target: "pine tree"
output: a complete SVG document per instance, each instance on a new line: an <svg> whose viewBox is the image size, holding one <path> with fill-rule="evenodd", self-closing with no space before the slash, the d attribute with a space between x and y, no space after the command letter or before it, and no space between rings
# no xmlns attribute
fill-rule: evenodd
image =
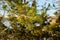
<svg viewBox="0 0 60 40"><path fill-rule="evenodd" d="M48 15L46 14L47 10L49 9L50 3L47 8L44 8L42 9L42 13L41 14L37 14L37 9L36 8L38 7L36 6L36 0L33 0L33 2L32 2L32 6L30 7L28 5L29 2L25 0L23 1L23 0L5 0L5 2L7 2L9 7L11 8L9 9L9 15L8 15L8 19L11 24L11 25L13 27L13 29L10 29L9 28L6 30L5 29L3 30L3 29L2 29L4 32L3 33L5 33L5 34L2 34L2 36L4 36L5 37L5 35L8 37L6 39L9 39L12 36L13 39L15 39L15 40L40 40L40 39L43 40L43 39L46 39L47 40L47 39L51 39L52 38L54 40L56 39L56 40L59 40L60 37L60 21L59 21L60 20L60 15L58 14L56 15L57 19L55 19L57 21L54 24L50 24L51 23L50 21L48 22ZM6 10L6 6L5 5L2 7L4 10ZM51 16L51 20L53 20ZM0 24L1 25L1 24ZM2 27L2 26L1 26ZM5 30L5 31L4 30Z"/></svg>

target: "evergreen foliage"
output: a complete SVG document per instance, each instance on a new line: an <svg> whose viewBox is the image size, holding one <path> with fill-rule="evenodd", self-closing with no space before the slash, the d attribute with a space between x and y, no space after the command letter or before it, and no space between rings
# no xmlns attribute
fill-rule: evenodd
<svg viewBox="0 0 60 40"><path fill-rule="evenodd" d="M25 0L24 0L24 4L23 2L22 4L23 1L21 0L5 0L8 4L8 6L10 6L9 14L7 19L10 23L13 29L11 29L7 27L2 23L1 22L4 18L4 16L0 17L0 40L45 40L43 39L48 40L60 40L60 12L55 15L57 18L54 19L57 21L53 22L52 23L52 25L50 21L48 21L48 14L47 16L46 12L48 9L50 5L49 3L48 8L45 8L43 9L41 14L37 14L36 5L36 0L33 1L32 7L30 7L29 8L28 3L30 3ZM2 8L5 10L6 10L7 6L6 8L6 4L5 6L4 4ZM53 19L50 20L55 21ZM52 16L51 18L53 18Z"/></svg>

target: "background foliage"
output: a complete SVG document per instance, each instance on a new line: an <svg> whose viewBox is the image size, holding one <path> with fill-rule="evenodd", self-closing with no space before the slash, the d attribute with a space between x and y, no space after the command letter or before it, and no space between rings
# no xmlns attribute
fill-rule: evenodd
<svg viewBox="0 0 60 40"><path fill-rule="evenodd" d="M50 5L50 3L47 8L44 8L42 9L42 13L41 14L37 14L37 10L36 9L37 6L36 6L36 0L33 1L33 3L32 3L32 7L29 7L28 4L29 2L25 0L24 0L24 3L22 3L22 0L5 0L8 3L8 5L10 7L8 11L9 14L8 14L8 18L6 18L10 23L11 24L10 26L7 26L5 25L1 22L4 19L5 19L4 16L0 17L0 38L1 40L60 40L60 11L59 11L55 13L55 16L54 16L55 18L53 18L53 16L50 17L46 14L46 12L48 9ZM4 5L2 7L4 10L7 10L7 5ZM11 26L12 28L9 27ZM49 19L51 19L49 20ZM53 21L55 21L53 22ZM56 16L56 17L55 16Z"/></svg>

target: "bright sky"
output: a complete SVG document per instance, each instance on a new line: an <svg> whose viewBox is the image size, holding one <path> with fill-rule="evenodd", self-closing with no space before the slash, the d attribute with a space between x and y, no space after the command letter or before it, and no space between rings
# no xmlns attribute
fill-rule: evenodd
<svg viewBox="0 0 60 40"><path fill-rule="evenodd" d="M41 5L42 6L48 7L48 4L50 4L50 10L47 11L47 14L51 15L49 16L55 15L52 13L54 13L58 10L54 8L56 7L53 7L53 4L56 4L54 2L57 0L53 1L55 0L40 0L38 3L39 7L36 9L42 9ZM46 6L45 4L46 2Z"/></svg>
<svg viewBox="0 0 60 40"><path fill-rule="evenodd" d="M56 7L56 3L55 4L56 0L37 0L37 7L38 5L37 9L40 10L37 12L41 12L40 11L41 8L42 10L42 6L47 7L48 7L48 4L50 4L50 10L47 11L47 14L51 16L55 14L52 13L55 13L57 10L55 6L54 8L53 5L54 3ZM32 2L28 3L31 4L32 4ZM45 4L46 4L46 5L45 6ZM30 4L30 6L31 6L31 5ZM40 13L38 13L38 14L39 14Z"/></svg>
<svg viewBox="0 0 60 40"><path fill-rule="evenodd" d="M54 6L53 8L53 4L57 5L55 4L57 3L53 3L57 1L53 0L37 0L37 7L38 5L37 9L40 9L38 10L42 9L42 5L43 6L47 7L49 3L51 4L50 8L51 9L47 11L47 14L51 15L49 16L53 15L53 13L57 11L57 8L56 10ZM5 11L1 10L0 11L0 16L2 13L2 16L4 12ZM2 6L0 2L0 9L1 9ZM32 2L28 3L30 4L31 7ZM45 4L46 2L46 6ZM40 11L39 10L39 12L40 12ZM6 11L6 13L7 13L7 12Z"/></svg>

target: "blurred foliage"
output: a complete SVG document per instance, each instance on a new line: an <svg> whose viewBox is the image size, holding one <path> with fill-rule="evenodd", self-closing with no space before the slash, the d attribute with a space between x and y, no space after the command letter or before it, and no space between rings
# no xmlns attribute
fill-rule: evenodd
<svg viewBox="0 0 60 40"><path fill-rule="evenodd" d="M56 12L58 13L54 15L58 18L55 18L56 21L53 23L52 20L53 21L55 20L51 19L52 21L50 21L48 21L49 18L47 14L46 13L46 12L48 9L50 5L49 3L48 8L44 8L42 9L42 13L41 14L37 14L36 10L37 12L36 7L36 0L33 1L32 6L33 7L29 7L28 4L29 2L25 0L24 1L24 3L22 3L22 0L7 0L5 1L9 4L7 5L10 6L10 10L7 20L9 20L11 25L13 28L14 29L10 29L3 24L1 22L3 18L4 20L4 17L0 17L0 40L60 40L60 14L59 16L60 12ZM6 5L3 5L2 9L3 8L5 11L6 9ZM50 17L51 18L53 18L53 17L54 16ZM52 22L52 24L50 23Z"/></svg>

